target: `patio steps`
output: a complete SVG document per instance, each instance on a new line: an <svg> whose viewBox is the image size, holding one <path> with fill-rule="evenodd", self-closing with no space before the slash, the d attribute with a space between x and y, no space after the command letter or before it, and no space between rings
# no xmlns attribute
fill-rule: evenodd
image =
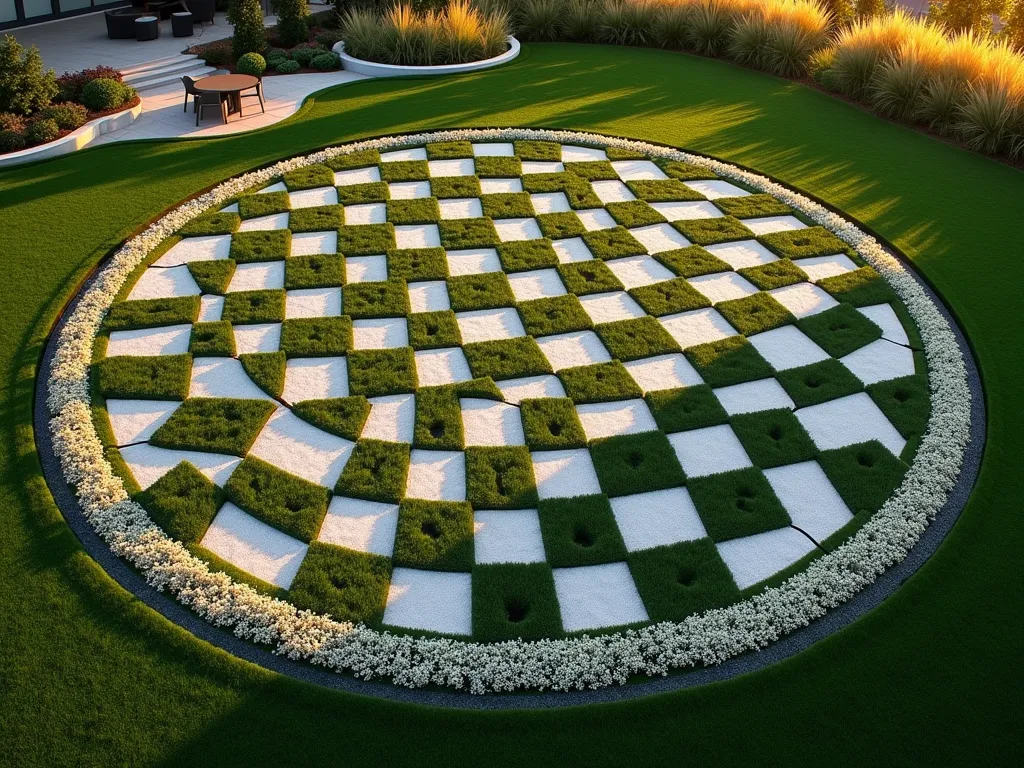
<svg viewBox="0 0 1024 768"><path fill-rule="evenodd" d="M204 61L194 54L178 54L178 55L160 58L121 70L124 82L133 87L140 93L172 84L180 83L180 78L186 75L197 79L218 72L214 67L207 66Z"/></svg>

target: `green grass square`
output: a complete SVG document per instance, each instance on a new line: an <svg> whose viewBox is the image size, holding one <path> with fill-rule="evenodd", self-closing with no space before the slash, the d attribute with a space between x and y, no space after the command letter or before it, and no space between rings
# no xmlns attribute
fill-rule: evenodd
<svg viewBox="0 0 1024 768"><path fill-rule="evenodd" d="M685 279L678 277L672 279L630 289L628 293L649 315L660 316L693 310L711 306L711 302Z"/></svg>
<svg viewBox="0 0 1024 768"><path fill-rule="evenodd" d="M462 343L460 330L453 310L439 310L434 312L414 313L409 315L407 321L407 328L410 346L415 350L423 350L454 347L460 347Z"/></svg>
<svg viewBox="0 0 1024 768"><path fill-rule="evenodd" d="M244 457L276 408L276 404L268 400L221 398L189 398L153 433L149 440L150 444L163 448L188 451L203 451Z"/></svg>
<svg viewBox="0 0 1024 768"><path fill-rule="evenodd" d="M374 554L359 552L314 540L310 546L289 589L288 599L299 608L330 616L336 621L357 623L378 624L383 617L391 578L392 566L389 558Z"/></svg>
<svg viewBox="0 0 1024 768"><path fill-rule="evenodd" d="M627 559L632 577L651 621L678 621L689 615L730 604L738 600L740 594L730 571L721 558L713 542L708 537L654 548L628 554Z"/></svg>
<svg viewBox="0 0 1024 768"><path fill-rule="evenodd" d="M626 557L626 549L607 497L603 495L592 495L541 500L538 505L538 513L547 561L553 567L572 567L624 561Z"/></svg>
<svg viewBox="0 0 1024 768"><path fill-rule="evenodd" d="M243 220L286 212L291 209L290 198L288 192L281 191L268 193L245 195L239 198L238 202L239 214ZM331 183L333 185L333 176Z"/></svg>
<svg viewBox="0 0 1024 768"><path fill-rule="evenodd" d="M618 180L619 176L609 161L595 160L597 161L589 161L567 162L563 163L564 170L588 181L601 180Z"/></svg>
<svg viewBox="0 0 1024 768"><path fill-rule="evenodd" d="M730 265L712 254L700 246L695 245L679 249L654 254L654 258L680 277L688 278L717 273L733 271Z"/></svg>
<svg viewBox="0 0 1024 768"><path fill-rule="evenodd" d="M460 159L473 158L473 148L471 142L459 140L461 141L439 142L430 143L426 145L426 151L428 159Z"/></svg>
<svg viewBox="0 0 1024 768"><path fill-rule="evenodd" d="M532 450L553 450L586 447L586 436L572 400L568 398L542 398L540 399L525 399L520 404L520 410L526 443Z"/></svg>
<svg viewBox="0 0 1024 768"><path fill-rule="evenodd" d="M378 181L337 187L339 203L346 205L352 205L387 202L390 198L390 189L386 182Z"/></svg>
<svg viewBox="0 0 1024 768"><path fill-rule="evenodd" d="M832 356L837 358L842 357L882 337L882 329L847 303L841 304L825 311L802 318L797 321L797 327L814 342Z"/></svg>
<svg viewBox="0 0 1024 768"><path fill-rule="evenodd" d="M409 160L405 161L382 162L379 167L382 180L386 182L399 182L424 181L430 179L429 168L427 160Z"/></svg>
<svg viewBox="0 0 1024 768"><path fill-rule="evenodd" d="M484 175L480 172L481 161L488 158L477 158L475 162L478 176L438 177L430 178L431 193L435 198L443 199L478 198L481 194L481 189L478 177Z"/></svg>
<svg viewBox="0 0 1024 768"><path fill-rule="evenodd" d="M852 513L869 515L877 512L902 481L904 475L909 467L876 440L832 450L822 451L817 461Z"/></svg>
<svg viewBox="0 0 1024 768"><path fill-rule="evenodd" d="M626 185L635 196L641 200L648 202L700 201L705 199L704 196L691 189L677 179L647 179L625 181Z"/></svg>
<svg viewBox="0 0 1024 768"><path fill-rule="evenodd" d="M699 166L682 161L678 161L661 159L656 159L655 162L664 173L672 178L683 181L700 180L711 180L719 178L714 172Z"/></svg>
<svg viewBox="0 0 1024 768"><path fill-rule="evenodd" d="M288 259L290 252L292 231L288 230L265 230L263 231L254 231L238 232L232 235L229 253L229 257L237 263L247 263Z"/></svg>
<svg viewBox="0 0 1024 768"><path fill-rule="evenodd" d="M484 216L492 219L513 218L526 218L533 217L535 213L530 196L527 192L483 194L480 198Z"/></svg>
<svg viewBox="0 0 1024 768"><path fill-rule="evenodd" d="M624 290L624 286L618 278L605 263L595 260L581 262L560 264L556 267L568 291L578 296Z"/></svg>
<svg viewBox="0 0 1024 768"><path fill-rule="evenodd" d="M675 221L672 226L693 243L701 246L755 238L754 233L734 217L726 216L714 218Z"/></svg>
<svg viewBox="0 0 1024 768"><path fill-rule="evenodd" d="M135 500L145 508L154 522L172 538L187 544L199 541L205 533L224 500L224 493L191 464L184 460L161 477L147 489L136 495Z"/></svg>
<svg viewBox="0 0 1024 768"><path fill-rule="evenodd" d="M796 230L788 230L764 234L758 238L761 243L781 258L799 259L838 254L853 254L849 246L835 235L822 227L817 226Z"/></svg>
<svg viewBox="0 0 1024 768"><path fill-rule="evenodd" d="M455 250L482 247L495 247L501 243L491 218L478 218L447 220L441 220L438 225L442 246L450 250Z"/></svg>
<svg viewBox="0 0 1024 768"><path fill-rule="evenodd" d="M556 597L551 567L545 563L480 564L473 568L472 589L473 638L480 642L495 642L514 639L539 640L560 635L562 631L559 606Z"/></svg>
<svg viewBox="0 0 1024 768"><path fill-rule="evenodd" d="M529 336L464 344L463 350L474 377L489 377L497 381L514 378L547 374L552 372L551 366L533 338Z"/></svg>
<svg viewBox="0 0 1024 768"><path fill-rule="evenodd" d="M339 171L355 169L379 165L381 161L379 150L374 149L367 149L348 153L335 155L326 160L324 164L328 167L335 171Z"/></svg>
<svg viewBox="0 0 1024 768"><path fill-rule="evenodd" d="M711 202L725 214L739 219L786 215L792 214L793 210L787 205L768 194L753 194L745 196L720 198Z"/></svg>
<svg viewBox="0 0 1024 768"><path fill-rule="evenodd" d="M550 241L545 239L524 240L502 243L497 246L497 252L504 271L509 272L517 272L557 266L558 259Z"/></svg>
<svg viewBox="0 0 1024 768"><path fill-rule="evenodd" d="M320 232L334 230L344 226L344 206L338 204L301 208L293 210L289 215L288 229L293 233Z"/></svg>
<svg viewBox="0 0 1024 768"><path fill-rule="evenodd" d="M247 376L260 388L273 397L280 397L283 391L286 369L286 356L283 351L276 352L241 354L239 360Z"/></svg>
<svg viewBox="0 0 1024 768"><path fill-rule="evenodd" d="M236 353L235 343L232 326L226 321L212 321L193 324L188 351L193 355L208 357L212 356L233 357Z"/></svg>
<svg viewBox="0 0 1024 768"><path fill-rule="evenodd" d="M409 314L410 308L407 286L404 279L392 279L383 281L349 283L343 287L343 311L352 318L373 318L404 317Z"/></svg>
<svg viewBox="0 0 1024 768"><path fill-rule="evenodd" d="M515 155L523 160L534 161L547 161L554 162L561 161L561 145L554 142L531 140L518 140L513 142Z"/></svg>
<svg viewBox="0 0 1024 768"><path fill-rule="evenodd" d="M418 448L441 450L462 450L464 446L464 435L458 389L450 385L423 387L417 392L413 444Z"/></svg>
<svg viewBox="0 0 1024 768"><path fill-rule="evenodd" d="M598 208L604 204L594 192L589 182L570 174L562 174L568 178L562 190L568 199L571 208L575 210Z"/></svg>
<svg viewBox="0 0 1024 768"><path fill-rule="evenodd" d="M286 472L262 460L249 456L242 461L230 476L225 486L228 497L238 506L264 522L293 537L308 543L316 537L327 510L329 491L325 488Z"/></svg>
<svg viewBox="0 0 1024 768"><path fill-rule="evenodd" d="M330 186L334 186L334 171L326 165L314 164L294 169L283 174L283 180L289 191L293 191Z"/></svg>
<svg viewBox="0 0 1024 768"><path fill-rule="evenodd" d="M741 275L761 290L765 291L807 281L807 275L789 259L779 259L768 263L736 270Z"/></svg>
<svg viewBox="0 0 1024 768"><path fill-rule="evenodd" d="M613 358L625 362L680 351L679 345L667 331L651 316L597 324L594 329Z"/></svg>
<svg viewBox="0 0 1024 768"><path fill-rule="evenodd" d="M590 451L601 487L607 496L614 497L683 486L685 476L674 451L665 434L659 430L645 433L622 435L594 440L590 444Z"/></svg>
<svg viewBox="0 0 1024 768"><path fill-rule="evenodd" d="M742 336L733 336L713 342L692 346L683 351L685 355L707 384L713 387L722 387L772 376L774 372L772 368L749 342Z"/></svg>
<svg viewBox="0 0 1024 768"><path fill-rule="evenodd" d="M631 256L647 254L647 250L627 229L621 226L617 227L587 232L581 237L594 257L606 260Z"/></svg>
<svg viewBox="0 0 1024 768"><path fill-rule="evenodd" d="M476 274L452 276L448 278L447 285L451 309L457 312L489 309L515 306L516 301L506 274L499 272L489 272Z"/></svg>
<svg viewBox="0 0 1024 768"><path fill-rule="evenodd" d="M553 335L590 329L593 323L574 294L561 295L519 302L518 310L527 334L535 337Z"/></svg>
<svg viewBox="0 0 1024 768"><path fill-rule="evenodd" d="M281 289L266 289L262 290L243 291L228 293L225 297L222 314L222 319L234 324L267 323L284 321L285 307L285 291Z"/></svg>
<svg viewBox="0 0 1024 768"><path fill-rule="evenodd" d="M236 262L230 259L219 259L210 261L200 261L188 263L187 268L202 292L221 295L225 293L236 268Z"/></svg>
<svg viewBox="0 0 1024 768"><path fill-rule="evenodd" d="M758 334L796 321L793 315L769 293L759 292L742 298L724 301L715 305L715 309L737 330L744 335Z"/></svg>
<svg viewBox="0 0 1024 768"><path fill-rule="evenodd" d="M342 286L345 281L345 265L343 257L339 254L316 254L312 255L291 257L285 263L285 288L289 290L311 288L334 287Z"/></svg>
<svg viewBox="0 0 1024 768"><path fill-rule="evenodd" d="M856 270L822 279L817 281L818 285L830 294L838 301L856 306L865 306L891 302L895 298L891 289L878 273L870 267L865 266Z"/></svg>
<svg viewBox="0 0 1024 768"><path fill-rule="evenodd" d="M125 301L116 303L108 310L103 326L110 331L139 329L180 324L189 324L195 322L198 317L201 305L199 296L174 297Z"/></svg>
<svg viewBox="0 0 1024 768"><path fill-rule="evenodd" d="M448 277L449 271L444 249L439 247L430 247L426 248L402 249L394 249L387 252L387 273L390 279L403 279L410 281L444 280Z"/></svg>
<svg viewBox="0 0 1024 768"><path fill-rule="evenodd" d="M347 225L338 230L338 251L347 256L373 255L384 254L396 247L394 225L388 222L379 224Z"/></svg>
<svg viewBox="0 0 1024 768"><path fill-rule="evenodd" d="M864 385L838 360L829 359L812 364L779 372L774 375L798 407L804 407L821 403L861 391Z"/></svg>
<svg viewBox="0 0 1024 768"><path fill-rule="evenodd" d="M335 488L335 493L342 496L381 502L399 502L404 498L410 460L410 446L406 443L396 443L370 439L364 439L357 442Z"/></svg>
<svg viewBox="0 0 1024 768"><path fill-rule="evenodd" d="M130 356L108 357L93 365L93 369L99 391L107 398L170 400L183 400L187 397L190 387L192 356L187 354L142 357Z"/></svg>
<svg viewBox="0 0 1024 768"><path fill-rule="evenodd" d="M473 535L473 510L468 502L434 501L407 499L400 504L393 558L394 565L428 570L469 572L473 566L474 558Z"/></svg>
<svg viewBox="0 0 1024 768"><path fill-rule="evenodd" d="M568 397L577 403L585 403L604 402L642 397L642 392L621 362L612 361L564 369L558 372Z"/></svg>
<svg viewBox="0 0 1024 768"><path fill-rule="evenodd" d="M731 426L755 466L764 469L811 460L817 456L817 450L809 435L789 409L776 409L736 415L731 418Z"/></svg>
<svg viewBox="0 0 1024 768"><path fill-rule="evenodd" d="M415 392L417 382L413 350L408 347L378 350L355 350L348 354L348 373L350 393L370 397Z"/></svg>
<svg viewBox="0 0 1024 768"><path fill-rule="evenodd" d="M728 415L710 387L705 384L681 388L653 391L646 394L645 399L659 428L667 433L681 432L725 423L728 419Z"/></svg>
<svg viewBox="0 0 1024 768"><path fill-rule="evenodd" d="M388 222L397 225L436 224L440 219L440 209L437 199L433 197L424 198L389 200L386 204L386 214Z"/></svg>
<svg viewBox="0 0 1024 768"><path fill-rule="evenodd" d="M523 509L536 507L538 500L529 448L525 446L504 446L500 447L468 447L465 451L467 500L477 509Z"/></svg>
<svg viewBox="0 0 1024 768"><path fill-rule="evenodd" d="M791 523L790 517L782 506L761 470L755 467L688 479L688 486L692 500L710 537L716 542L752 535L787 526Z"/></svg>
<svg viewBox="0 0 1024 768"><path fill-rule="evenodd" d="M372 407L364 396L350 396L338 398L304 400L293 404L291 409L296 416L325 431L352 441L358 440Z"/></svg>
<svg viewBox="0 0 1024 768"><path fill-rule="evenodd" d="M910 440L923 434L931 411L930 394L927 376L922 373L867 385L865 389L888 419L904 438Z"/></svg>
<svg viewBox="0 0 1024 768"><path fill-rule="evenodd" d="M571 212L562 212L538 214L535 217L543 235L547 238L555 240L582 236L587 230L577 213Z"/></svg>
<svg viewBox="0 0 1024 768"><path fill-rule="evenodd" d="M501 156L479 156L474 159L476 175L480 178L519 178L522 174L522 165L519 157Z"/></svg>
<svg viewBox="0 0 1024 768"><path fill-rule="evenodd" d="M285 320L282 324L279 348L288 358L305 357L339 356L349 351L353 345L352 322L350 317L343 315L336 317L308 318L294 318Z"/></svg>
<svg viewBox="0 0 1024 768"><path fill-rule="evenodd" d="M241 224L241 218L238 213L229 212L227 213L215 212L201 215L194 219L179 230L178 234L186 237L193 236L208 236L230 234L238 230Z"/></svg>
<svg viewBox="0 0 1024 768"><path fill-rule="evenodd" d="M631 228L652 225L666 222L665 217L643 200L633 200L618 202L610 202L605 205L606 210L618 224Z"/></svg>

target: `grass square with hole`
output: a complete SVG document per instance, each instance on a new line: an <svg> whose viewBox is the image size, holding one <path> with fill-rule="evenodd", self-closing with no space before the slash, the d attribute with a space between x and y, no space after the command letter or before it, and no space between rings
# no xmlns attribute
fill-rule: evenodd
<svg viewBox="0 0 1024 768"><path fill-rule="evenodd" d="M830 355L837 358L842 357L882 337L882 329L847 303L844 303L822 312L802 318L796 322L799 329Z"/></svg>
<svg viewBox="0 0 1024 768"><path fill-rule="evenodd" d="M621 362L613 361L563 369L558 374L568 397L577 403L588 403L605 402L642 397L642 392Z"/></svg>
<svg viewBox="0 0 1024 768"><path fill-rule="evenodd" d="M463 350L474 377L490 377L496 381L552 373L551 366L533 337L526 336L514 338L471 343L463 345Z"/></svg>
<svg viewBox="0 0 1024 768"><path fill-rule="evenodd" d="M413 350L408 347L376 350L355 350L348 354L348 372L350 393L370 397L415 392L417 382Z"/></svg>
<svg viewBox="0 0 1024 768"><path fill-rule="evenodd" d="M400 504L394 549L392 560L395 565L429 570L470 572L474 561L473 535L473 510L468 502L434 501L407 499Z"/></svg>
<svg viewBox="0 0 1024 768"><path fill-rule="evenodd" d="M772 376L774 372L769 364L743 336L734 336L690 347L683 352L707 384L713 387L722 387Z"/></svg>
<svg viewBox="0 0 1024 768"><path fill-rule="evenodd" d="M835 235L822 227L817 226L796 230L788 230L769 233L759 236L758 240L766 247L781 258L798 259L837 254L854 255L849 246Z"/></svg>
<svg viewBox="0 0 1024 768"><path fill-rule="evenodd" d="M755 467L688 479L688 486L691 497L708 534L716 542L753 535L790 525L791 520L761 470Z"/></svg>
<svg viewBox="0 0 1024 768"><path fill-rule="evenodd" d="M807 275L789 259L779 259L772 262L751 267L742 268L736 271L761 290L765 291L794 284L808 280Z"/></svg>
<svg viewBox="0 0 1024 768"><path fill-rule="evenodd" d="M567 294L566 295L523 301L517 307L527 334L536 337L553 335L591 329L592 321L575 295Z"/></svg>
<svg viewBox="0 0 1024 768"><path fill-rule="evenodd" d="M587 247L595 257L606 260L646 254L647 250L625 227L617 226L617 227L587 232L581 236Z"/></svg>
<svg viewBox="0 0 1024 768"><path fill-rule="evenodd" d="M417 391L413 443L418 448L441 450L462 450L464 446L464 436L458 387L450 385L422 387Z"/></svg>
<svg viewBox="0 0 1024 768"><path fill-rule="evenodd" d="M388 222L397 225L431 224L436 223L440 220L440 209L436 198L431 197L423 198L389 200L386 204L386 213Z"/></svg>
<svg viewBox="0 0 1024 768"><path fill-rule="evenodd" d="M520 404L520 411L527 445L534 450L554 450L586 447L586 436L572 400L568 398L523 399Z"/></svg>
<svg viewBox="0 0 1024 768"><path fill-rule="evenodd" d="M726 216L716 218L675 221L673 227L692 242L698 245L708 245L755 238L754 233L734 217Z"/></svg>
<svg viewBox="0 0 1024 768"><path fill-rule="evenodd" d="M194 219L179 230L178 234L185 236L205 236L222 235L234 233L241 226L241 217L236 213L229 212L225 213L216 212L203 214Z"/></svg>
<svg viewBox="0 0 1024 768"><path fill-rule="evenodd" d="M282 323L279 348L288 358L307 357L339 356L349 351L353 344L352 321L349 316L343 315L336 317L310 318L297 318L287 319Z"/></svg>
<svg viewBox="0 0 1024 768"><path fill-rule="evenodd" d="M379 151L375 149L368 149L342 154L338 154L325 160L324 164L334 171L338 171L356 169L371 166L379 165L381 161Z"/></svg>
<svg viewBox="0 0 1024 768"><path fill-rule="evenodd" d="M103 326L108 330L130 330L171 325L192 323L198 318L200 307L200 296L183 296L166 298L146 299L118 302L108 310Z"/></svg>
<svg viewBox="0 0 1024 768"><path fill-rule="evenodd" d="M677 179L645 179L626 181L626 185L635 196L645 202L698 201L705 200L704 196L689 188Z"/></svg>
<svg viewBox="0 0 1024 768"><path fill-rule="evenodd" d="M339 203L347 205L365 204L387 202L390 198L390 189L386 182L380 181L338 187L337 191Z"/></svg>
<svg viewBox="0 0 1024 768"><path fill-rule="evenodd" d="M460 347L462 342L460 330L454 312L450 310L439 310L434 312L414 313L409 315L407 319L407 328L410 346L415 350L423 350L443 348Z"/></svg>
<svg viewBox="0 0 1024 768"><path fill-rule="evenodd" d="M343 311L352 318L370 318L403 317L409 314L410 306L406 282L400 278L383 281L350 283L343 287Z"/></svg>
<svg viewBox="0 0 1024 768"><path fill-rule="evenodd" d="M428 248L396 249L390 250L387 254L387 273L390 279L403 279L410 281L442 280L447 278L449 273L447 261L443 247L429 247Z"/></svg>
<svg viewBox="0 0 1024 768"><path fill-rule="evenodd" d="M436 142L426 145L426 150L428 159L460 159L473 158L473 148L469 141L461 141Z"/></svg>
<svg viewBox="0 0 1024 768"><path fill-rule="evenodd" d="M866 386L866 391L901 435L908 440L923 434L931 411L930 394L927 376L923 373L879 382Z"/></svg>
<svg viewBox="0 0 1024 768"><path fill-rule="evenodd" d="M831 295L838 301L856 306L866 306L891 302L895 297L891 289L881 276L873 268L865 266L859 269L819 280L817 284Z"/></svg>
<svg viewBox="0 0 1024 768"><path fill-rule="evenodd" d="M193 451L204 451L244 457L276 408L272 401L266 400L223 398L189 398L154 432L148 441L155 446L170 449Z"/></svg>
<svg viewBox="0 0 1024 768"><path fill-rule="evenodd" d="M225 486L228 497L238 506L266 523L291 536L307 543L316 537L327 510L329 494L328 489L286 472L268 463L253 457L246 457L231 474Z"/></svg>
<svg viewBox="0 0 1024 768"><path fill-rule="evenodd" d="M712 180L718 178L715 173L703 167L682 161L658 159L654 161L664 173L672 178L683 181L700 180Z"/></svg>
<svg viewBox="0 0 1024 768"><path fill-rule="evenodd" d="M538 507L538 513L547 561L553 567L572 567L624 561L626 557L626 548L607 497L603 495L592 495L540 500Z"/></svg>
<svg viewBox="0 0 1024 768"><path fill-rule="evenodd" d="M394 225L388 222L384 223L345 226L338 230L338 251L347 256L374 255L383 254L396 247Z"/></svg>
<svg viewBox="0 0 1024 768"><path fill-rule="evenodd" d="M582 236L587 230L577 213L571 212L560 212L539 214L535 217L542 233L547 238L555 240Z"/></svg>
<svg viewBox="0 0 1024 768"><path fill-rule="evenodd" d="M510 192L506 193L483 194L480 198L484 216L492 219L515 218L529 218L534 216L534 211L530 196L527 192Z"/></svg>
<svg viewBox="0 0 1024 768"><path fill-rule="evenodd" d="M634 581L651 621L677 621L689 615L730 604L739 599L739 591L732 576L710 538L667 545L627 554L627 561Z"/></svg>
<svg viewBox="0 0 1024 768"><path fill-rule="evenodd" d="M429 168L427 160L407 160L382 163L379 167L381 179L386 182L397 182L424 181L430 179Z"/></svg>
<svg viewBox="0 0 1024 768"><path fill-rule="evenodd" d="M191 262L187 266L189 272L202 292L221 295L225 293L236 268L236 262L230 259L217 259L219 260Z"/></svg>
<svg viewBox="0 0 1024 768"><path fill-rule="evenodd" d="M685 476L674 451L665 434L659 430L645 433L620 435L591 441L589 448L602 490L609 497L621 496L683 486Z"/></svg>
<svg viewBox="0 0 1024 768"><path fill-rule="evenodd" d="M283 174L283 180L289 191L294 191L321 187L334 186L334 171L326 165L314 164L298 168Z"/></svg>
<svg viewBox="0 0 1024 768"><path fill-rule="evenodd" d="M804 428L789 409L775 409L735 415L731 420L731 426L755 466L764 469L811 460L817 456L817 449Z"/></svg>
<svg viewBox="0 0 1024 768"><path fill-rule="evenodd" d="M343 257L338 254L317 254L313 255L291 257L285 263L285 288L289 290L308 288L335 287L344 285L345 279L345 265Z"/></svg>
<svg viewBox="0 0 1024 768"><path fill-rule="evenodd" d="M261 323L280 322L284 320L285 310L285 290L264 289L264 290L243 291L230 293L225 296L222 314L222 319L234 324Z"/></svg>
<svg viewBox="0 0 1024 768"><path fill-rule="evenodd" d="M545 563L480 564L473 568L472 591L473 637L480 642L494 642L513 639L536 640L562 635L561 615L555 591L551 567Z"/></svg>
<svg viewBox="0 0 1024 768"><path fill-rule="evenodd" d="M558 266L558 259L550 241L544 239L514 241L497 245L498 257L505 272L514 272L525 271Z"/></svg>
<svg viewBox="0 0 1024 768"><path fill-rule="evenodd" d="M793 315L769 293L758 292L746 297L724 301L715 305L715 309L737 330L744 335L753 335L795 322Z"/></svg>
<svg viewBox="0 0 1024 768"><path fill-rule="evenodd" d="M335 487L335 493L343 496L381 502L399 502L404 497L410 461L410 446L406 443L395 443L372 439L364 439L357 442Z"/></svg>
<svg viewBox="0 0 1024 768"><path fill-rule="evenodd" d="M450 199L475 198L481 196L481 187L477 176L456 176L454 177L435 177L430 179L430 186L433 197L440 199ZM484 158L477 158L475 162L478 176L484 176L480 172L481 162Z"/></svg>
<svg viewBox="0 0 1024 768"><path fill-rule="evenodd" d="M696 245L658 253L653 257L681 278L688 278L723 272L728 272L732 270L731 266L702 247Z"/></svg>
<svg viewBox="0 0 1024 768"><path fill-rule="evenodd" d="M236 351L233 330L231 324L226 321L211 321L193 324L188 351L194 356L209 357L230 357L235 355Z"/></svg>
<svg viewBox="0 0 1024 768"><path fill-rule="evenodd" d="M136 495L135 500L144 507L154 521L172 538L187 544L197 542L202 538L223 502L225 497L224 492L208 479L190 463L183 461L161 477L144 491Z"/></svg>
<svg viewBox="0 0 1024 768"><path fill-rule="evenodd" d="M817 460L830 481L849 508L856 515L876 513L901 482L909 467L876 440L832 450L822 451Z"/></svg>
<svg viewBox="0 0 1024 768"><path fill-rule="evenodd" d="M798 407L804 407L821 403L861 391L864 387L858 378L836 359L829 359L808 365L790 369L776 373L776 378Z"/></svg>
<svg viewBox="0 0 1024 768"><path fill-rule="evenodd" d="M286 357L284 352L276 352L243 354L238 357L247 376L260 388L273 397L280 397L283 391L286 369Z"/></svg>
<svg viewBox="0 0 1024 768"><path fill-rule="evenodd" d="M625 362L680 351L680 347L673 337L652 317L637 318L598 324L594 329L614 359Z"/></svg>
<svg viewBox="0 0 1024 768"><path fill-rule="evenodd" d="M348 396L350 397L304 400L292 405L292 412L301 419L327 432L352 441L358 440L372 407L364 396Z"/></svg>
<svg viewBox="0 0 1024 768"><path fill-rule="evenodd" d="M441 220L438 224L442 246L451 250L485 247L496 247L500 242L497 232L491 219L485 217L464 219Z"/></svg>
<svg viewBox="0 0 1024 768"><path fill-rule="evenodd" d="M745 196L720 198L711 202L727 215L742 219L792 214L794 210L771 195L758 193Z"/></svg>
<svg viewBox="0 0 1024 768"><path fill-rule="evenodd" d="M392 569L391 559L379 555L359 552L314 540L310 546L289 589L288 597L298 608L332 616L335 621L374 624L379 623L385 610Z"/></svg>
<svg viewBox="0 0 1024 768"><path fill-rule="evenodd" d="M557 268L564 284L568 291L578 296L624 290L624 286L619 279L606 264L600 261L591 260L575 263L559 264Z"/></svg>
<svg viewBox="0 0 1024 768"><path fill-rule="evenodd" d="M457 312L490 309L515 306L516 300L507 277L503 272L487 272L485 273L452 276L447 279L447 287L451 309Z"/></svg>
<svg viewBox="0 0 1024 768"><path fill-rule="evenodd" d="M646 393L645 399L659 428L667 433L680 432L722 424L728 421L728 415L709 385L697 385L682 388L659 390Z"/></svg>
<svg viewBox="0 0 1024 768"><path fill-rule="evenodd" d="M522 174L522 165L519 157L501 156L477 156L474 161L476 176L482 179L491 178L519 178Z"/></svg>
<svg viewBox="0 0 1024 768"><path fill-rule="evenodd" d="M685 279L678 277L672 279L630 289L628 293L649 315L660 316L689 311L711 306L711 302Z"/></svg>
<svg viewBox="0 0 1024 768"><path fill-rule="evenodd" d="M183 400L187 397L190 386L192 359L191 354L138 357L134 356L118 356L106 358L93 365L95 380L100 392L107 398L170 400Z"/></svg>
<svg viewBox="0 0 1024 768"><path fill-rule="evenodd" d="M557 162L561 161L561 147L558 143L538 140L518 140L513 142L515 155L523 160L534 161L546 161Z"/></svg>
<svg viewBox="0 0 1024 768"><path fill-rule="evenodd" d="M288 229L293 233L318 232L338 229L344 225L344 207L339 204L310 207L293 210L289 215Z"/></svg>
<svg viewBox="0 0 1024 768"><path fill-rule="evenodd" d="M265 230L240 232L234 234L231 239L229 257L237 263L248 263L281 260L285 259L290 255L291 241L291 230Z"/></svg>
<svg viewBox="0 0 1024 768"><path fill-rule="evenodd" d="M521 446L469 447L465 450L467 499L477 509L521 509L536 508L538 500L529 448Z"/></svg>
<svg viewBox="0 0 1024 768"><path fill-rule="evenodd" d="M630 228L646 226L666 222L665 217L643 200L630 200L632 201L610 202L605 205L606 210L618 224Z"/></svg>
<svg viewBox="0 0 1024 768"><path fill-rule="evenodd" d="M588 181L603 180L618 180L619 176L609 161L596 160L595 161L565 162L563 166L566 172L571 173L579 177Z"/></svg>
<svg viewBox="0 0 1024 768"><path fill-rule="evenodd" d="M289 192L281 191L259 194L245 195L239 198L238 203L239 214L244 219L266 216L286 212L291 209Z"/></svg>

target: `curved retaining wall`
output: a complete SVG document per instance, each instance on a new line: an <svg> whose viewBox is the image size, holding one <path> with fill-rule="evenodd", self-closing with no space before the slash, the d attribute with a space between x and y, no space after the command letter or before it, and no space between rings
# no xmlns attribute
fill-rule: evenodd
<svg viewBox="0 0 1024 768"><path fill-rule="evenodd" d="M520 54L520 44L514 37L508 36L509 49L501 55L480 61L457 64L430 66L410 66L386 64L354 58L344 52L344 42L336 43L332 50L340 56L344 70L373 77L418 76L427 76L466 73L495 67L515 59Z"/></svg>
<svg viewBox="0 0 1024 768"><path fill-rule="evenodd" d="M126 127L135 121L142 112L142 107L141 102L128 110L101 117L89 122L65 136L55 141L0 156L0 168L12 166L67 154L83 148L100 136Z"/></svg>

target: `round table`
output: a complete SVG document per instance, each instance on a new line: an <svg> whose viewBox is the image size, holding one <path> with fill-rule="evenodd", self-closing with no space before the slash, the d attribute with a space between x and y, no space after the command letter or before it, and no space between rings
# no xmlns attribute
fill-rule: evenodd
<svg viewBox="0 0 1024 768"><path fill-rule="evenodd" d="M215 75L199 79L194 84L195 89L204 93L215 92L219 93L228 100L228 115L238 112L241 117L241 103L240 92L256 87L260 81L255 76L238 74L227 74L225 75Z"/></svg>

